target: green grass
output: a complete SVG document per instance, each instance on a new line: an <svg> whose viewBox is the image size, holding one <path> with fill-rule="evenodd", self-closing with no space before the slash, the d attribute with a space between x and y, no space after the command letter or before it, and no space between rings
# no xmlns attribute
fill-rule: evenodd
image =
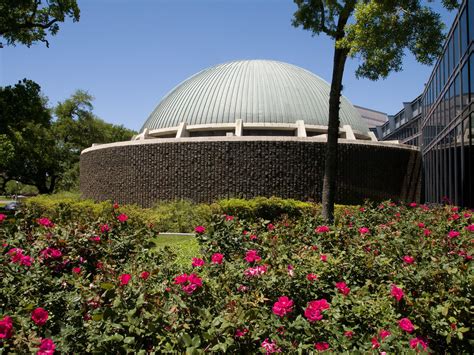
<svg viewBox="0 0 474 355"><path fill-rule="evenodd" d="M177 256L175 262L178 265L184 267L191 265L191 261L192 257L198 257L201 255L199 245L197 241L193 236L173 235L161 235L151 240L155 245L155 250L158 250L166 246L170 247Z"/></svg>

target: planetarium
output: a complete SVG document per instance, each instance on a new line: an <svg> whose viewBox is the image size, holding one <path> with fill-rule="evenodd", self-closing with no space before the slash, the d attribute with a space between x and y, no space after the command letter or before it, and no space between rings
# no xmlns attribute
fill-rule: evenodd
<svg viewBox="0 0 474 355"><path fill-rule="evenodd" d="M302 68L286 63L267 60L246 60L226 63L205 69L180 83L163 98L144 123L139 134L130 141L95 145L81 152L80 172L80 186L83 197L99 200L116 200L122 203L134 203L148 207L161 200L188 199L197 202L211 202L219 198L269 196L319 201L321 196L328 122L330 85L318 76ZM337 203L360 204L364 199L379 200L418 200L420 189L420 154L418 148L393 142L379 142L347 98L342 97L340 111L339 146L339 165L337 177Z"/></svg>

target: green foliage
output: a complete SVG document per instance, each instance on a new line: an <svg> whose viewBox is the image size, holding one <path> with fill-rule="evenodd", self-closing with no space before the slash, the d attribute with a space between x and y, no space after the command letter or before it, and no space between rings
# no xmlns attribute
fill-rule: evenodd
<svg viewBox="0 0 474 355"><path fill-rule="evenodd" d="M41 338L51 338L60 353L196 353L209 352L254 353L261 351L265 340L272 343L284 353L311 353L317 343L327 342L331 353L415 353L423 350L420 344L416 350L409 343L418 337L430 347L424 352L443 353L471 353L473 333L471 319L474 280L472 235L474 227L471 213L447 207L405 206L386 203L348 210L340 216L339 226L318 232L314 229L321 226L319 218L306 215L298 220L285 220L280 223L254 222L215 215L206 232L197 234L203 249L204 266L192 268L190 259L177 263L177 256L171 249L161 247L165 242L155 229L130 217L121 223L118 218L125 210L108 205L108 212L96 219L50 221L39 221L35 212L28 207L11 220L0 222L0 237L4 249L0 256L0 322L7 316L12 318L12 333L0 342L0 352L28 353L37 351ZM326 299L330 307L320 312L321 320L309 321L306 312L309 302ZM45 325L35 325L30 314L39 306L49 311ZM196 275L202 284L187 288L177 278L183 273ZM293 301L283 316L274 305L284 295ZM415 325L411 334L399 327L399 320L407 318ZM60 257L45 257L46 247L61 251ZM392 294L393 284L402 289L403 295L399 301ZM19 260L28 256L35 258L30 266L22 265ZM212 262L215 251L224 254L222 263ZM253 249L261 259L251 260L245 255ZM23 248L22 257L15 261L14 248ZM121 275L130 274L129 282L121 282ZM413 263L404 262L404 256L414 257ZM336 282L346 282L346 289L336 286ZM381 337L381 330L389 331L389 336ZM104 223L109 227L109 231L100 231ZM258 276L253 271L257 266L261 271ZM318 275L312 280L308 279L309 274ZM228 238L233 240L233 246L227 244Z"/></svg>
<svg viewBox="0 0 474 355"><path fill-rule="evenodd" d="M6 45L13 45L20 43L30 46L35 42L40 41L50 46L46 38L48 33L54 36L59 30L59 22L64 22L67 17L72 18L74 22L79 20L80 12L76 0L50 0L46 1L38 0L0 0L0 34L6 41ZM4 45L0 41L0 49Z"/></svg>

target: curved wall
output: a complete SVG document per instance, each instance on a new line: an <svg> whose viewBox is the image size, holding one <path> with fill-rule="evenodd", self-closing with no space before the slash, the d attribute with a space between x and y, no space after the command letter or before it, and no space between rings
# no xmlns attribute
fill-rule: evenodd
<svg viewBox="0 0 474 355"><path fill-rule="evenodd" d="M325 142L318 138L276 137L213 137L207 138L156 139L106 144L89 148L82 152L80 164L80 186L83 197L98 200L115 200L121 203L134 203L147 207L159 200L188 199L198 202L210 202L220 198L237 197L250 198L258 196L275 196L305 200L321 201ZM372 142L359 142L340 139L339 166L337 186L337 203L357 204L368 198L375 201L388 199L412 201L419 201L420 179L420 154L417 149L405 146Z"/></svg>

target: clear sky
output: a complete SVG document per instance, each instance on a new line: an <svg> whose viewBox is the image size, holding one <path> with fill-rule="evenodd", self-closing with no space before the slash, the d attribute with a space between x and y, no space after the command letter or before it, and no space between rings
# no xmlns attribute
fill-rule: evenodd
<svg viewBox="0 0 474 355"><path fill-rule="evenodd" d="M86 90L95 97L94 106L96 115L108 122L120 124L137 131L163 96L177 84L204 68L227 61L243 59L268 59L284 61L308 69L329 82L331 78L333 45L327 37L312 37L310 32L292 27L291 19L297 5L290 0L77 0L82 12L79 23L66 22L62 24L59 33L50 39L50 49L41 43L28 48L21 45L0 49L0 86L11 85L26 77L40 84L51 105L68 98L76 89ZM355 78L354 73L358 60L350 60L346 66L343 94L354 104L394 114L401 109L403 101L410 101L420 94L432 68L417 63L411 55L406 55L404 63L404 71L392 74L388 79L376 82ZM441 11L448 28L456 14ZM439 10L439 0L433 5Z"/></svg>

